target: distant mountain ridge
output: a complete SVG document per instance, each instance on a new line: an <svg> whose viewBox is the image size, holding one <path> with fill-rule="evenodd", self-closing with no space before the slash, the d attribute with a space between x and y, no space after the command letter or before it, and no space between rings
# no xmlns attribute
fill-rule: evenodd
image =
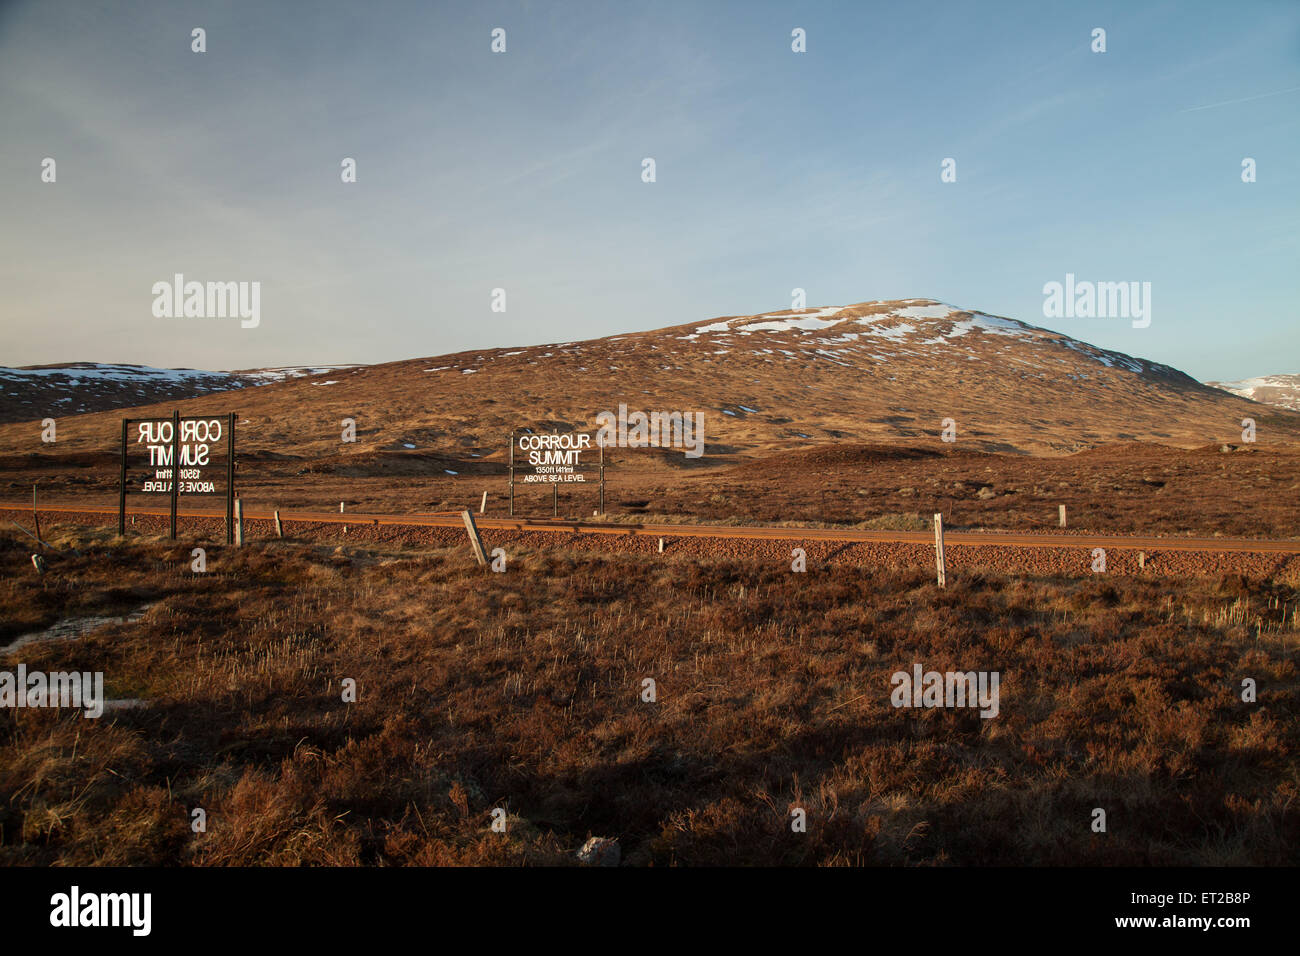
<svg viewBox="0 0 1300 956"><path fill-rule="evenodd" d="M356 366L295 367L227 372L189 369L172 369L126 364L76 362L65 364L16 368L0 367L0 422L13 422L147 405L160 401L188 399L206 394L268 384L289 379L325 374Z"/></svg>
<svg viewBox="0 0 1300 956"><path fill-rule="evenodd" d="M1246 379L1234 382L1208 382L1209 385L1261 403L1300 412L1300 374L1281 374Z"/></svg>
<svg viewBox="0 0 1300 956"><path fill-rule="evenodd" d="M1027 323L922 298L727 317L582 341L480 350L366 366L212 373L243 384L236 399L220 397L218 380L185 381L200 397L158 397L146 385L131 384L143 414L164 415L175 405L192 415L239 411L241 444L247 453L303 459L328 468L360 468L381 460L411 473L498 467L513 431L592 431L602 410L695 411L703 414L706 455L690 463L664 451L633 456L648 467L710 467L822 443L849 442L920 444L938 441L949 420L959 449L1057 455L1115 442L1152 442L1194 447L1240 440L1242 417L1259 419L1259 441L1300 442L1300 414L1277 408L1265 419L1256 403L1201 383L1169 366L1098 347ZM85 415L59 434L60 449L111 448L118 412ZM0 425L0 444L40 453L39 434L27 425ZM28 422L52 413L50 396L29 394L22 410ZM356 422L356 442L340 442L341 421Z"/></svg>

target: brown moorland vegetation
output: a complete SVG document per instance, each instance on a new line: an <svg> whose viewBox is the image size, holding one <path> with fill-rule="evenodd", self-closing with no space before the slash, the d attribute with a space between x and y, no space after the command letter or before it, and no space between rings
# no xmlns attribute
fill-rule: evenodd
<svg viewBox="0 0 1300 956"><path fill-rule="evenodd" d="M17 531L0 536L0 643L65 618L146 610L137 621L109 624L78 639L31 643L6 655L0 669L103 670L109 698L138 700L93 720L63 710L0 711L0 860L12 864L564 864L590 834L619 838L625 864L1285 864L1297 847L1297 635L1300 580L1238 577L1076 578L959 573L940 591L927 570L790 572L786 562L517 550L503 575L475 567L463 547L413 551L380 544L339 548L295 541L208 549L208 574L190 572L190 545L55 527L47 574L36 575ZM1000 715L985 721L975 711L891 708L889 676L916 663L928 670L997 670L1002 676ZM807 810L807 833L791 833L789 810ZM1107 833L1090 830L1093 807L1107 809ZM507 833L491 832L490 812L508 811ZM1258 703L1241 701L1245 677L1259 683ZM193 808L207 811L207 832L190 832ZM644 678L657 681L657 702L640 700ZM342 702L343 679L357 681L357 702Z"/></svg>
<svg viewBox="0 0 1300 956"><path fill-rule="evenodd" d="M837 443L790 450L723 467L685 467L681 454L649 449L617 450L607 471L606 513L613 520L778 524L905 529L923 527L933 513L942 512L948 528L1058 532L1058 505L1067 505L1069 530L1100 534L1163 534L1281 538L1300 536L1300 446L1270 443L1219 445L1183 449L1147 443L1108 445L1066 456L1045 457L981 452L936 441L907 445ZM506 515L508 476L500 463L464 466L465 472L449 476L437 461L396 453L345 466L240 456L235 482L248 509L336 510L342 499L350 511L399 514L478 507L486 490L488 516ZM51 451L36 457L0 455L0 501L29 504L35 482L42 502L117 507L118 464L112 455L81 459L77 454ZM589 470L586 483L563 486L559 500L561 517L590 518L599 503L596 474ZM551 515L551 488L523 483L516 482L516 515L539 517ZM132 494L130 506L167 507L167 495ZM185 498L186 506L221 510L221 495ZM224 491L224 475L218 467L218 487Z"/></svg>

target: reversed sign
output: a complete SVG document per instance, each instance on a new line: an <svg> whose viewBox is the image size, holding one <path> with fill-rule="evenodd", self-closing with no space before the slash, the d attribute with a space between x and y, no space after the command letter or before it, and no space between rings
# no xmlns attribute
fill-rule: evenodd
<svg viewBox="0 0 1300 956"><path fill-rule="evenodd" d="M128 493L169 494L170 538L176 539L179 495L225 494L226 502L226 536L228 545L234 541L234 439L235 415L181 417L176 411L170 419L122 419L119 488L119 535L124 535L126 526L126 500ZM129 467L133 452L136 465ZM219 464L214 460L220 457L225 459ZM219 451L224 440L224 455Z"/></svg>
<svg viewBox="0 0 1300 956"><path fill-rule="evenodd" d="M219 443L223 439L225 425L220 418L182 418L179 423L179 442L177 442L172 419L133 422L134 445L147 451L149 470L137 479L139 486L132 489L147 493L170 493L175 455L179 455L179 494L213 494L222 492L224 461L219 468L213 461L219 454Z"/></svg>

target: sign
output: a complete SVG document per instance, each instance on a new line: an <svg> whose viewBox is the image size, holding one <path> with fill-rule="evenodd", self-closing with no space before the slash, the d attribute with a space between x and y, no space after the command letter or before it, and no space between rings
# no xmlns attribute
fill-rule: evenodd
<svg viewBox="0 0 1300 956"><path fill-rule="evenodd" d="M590 450L592 445L591 436L586 434L526 434L517 437L517 446L531 472L524 475L522 480L526 483L584 482L586 478L581 471L581 455Z"/></svg>
<svg viewBox="0 0 1300 956"><path fill-rule="evenodd" d="M213 462L226 428L220 418L181 418L179 424L179 436L175 436L173 420L142 420L133 422L131 430L136 448L147 452L148 470L133 485L133 490L145 493L171 493L174 457L179 454L179 494L213 494L222 492L221 472L226 470L224 461L219 469Z"/></svg>
<svg viewBox="0 0 1300 956"><path fill-rule="evenodd" d="M168 494L170 499L170 538L176 539L179 495L225 494L227 544L233 543L234 523L234 412L224 416L181 416L174 411L169 419L122 419L119 489L119 535L125 535L126 498L127 493ZM223 438L226 446L223 463L217 463ZM129 459L133 451L136 470L129 474Z"/></svg>
<svg viewBox="0 0 1300 956"><path fill-rule="evenodd" d="M562 483L587 483L587 476L583 471L585 454L589 465L599 468L599 500L598 513L604 514L605 470L603 443L594 443L591 435L583 433L563 433L535 434L530 430L523 434L512 432L509 453L509 514L514 515L516 474L522 470L522 483L548 485L552 488L553 514L558 515L558 489ZM591 452L598 450L598 461L590 462Z"/></svg>

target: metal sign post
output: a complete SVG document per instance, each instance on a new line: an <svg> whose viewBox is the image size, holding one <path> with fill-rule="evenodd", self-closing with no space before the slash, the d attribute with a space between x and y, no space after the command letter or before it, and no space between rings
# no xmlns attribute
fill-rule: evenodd
<svg viewBox="0 0 1300 956"><path fill-rule="evenodd" d="M227 436L228 442L227 479L226 544L231 545L234 541L234 507L235 499L234 482L235 460L235 430L236 414L232 412L228 415Z"/></svg>
<svg viewBox="0 0 1300 956"><path fill-rule="evenodd" d="M175 540L177 536L177 513L179 493L180 458L180 418L178 410L174 410L172 418L172 444L170 494L170 539Z"/></svg>
<svg viewBox="0 0 1300 956"><path fill-rule="evenodd" d="M129 423L129 419L122 419L119 488L119 511L118 536L125 537L126 488L127 470L127 443Z"/></svg>

